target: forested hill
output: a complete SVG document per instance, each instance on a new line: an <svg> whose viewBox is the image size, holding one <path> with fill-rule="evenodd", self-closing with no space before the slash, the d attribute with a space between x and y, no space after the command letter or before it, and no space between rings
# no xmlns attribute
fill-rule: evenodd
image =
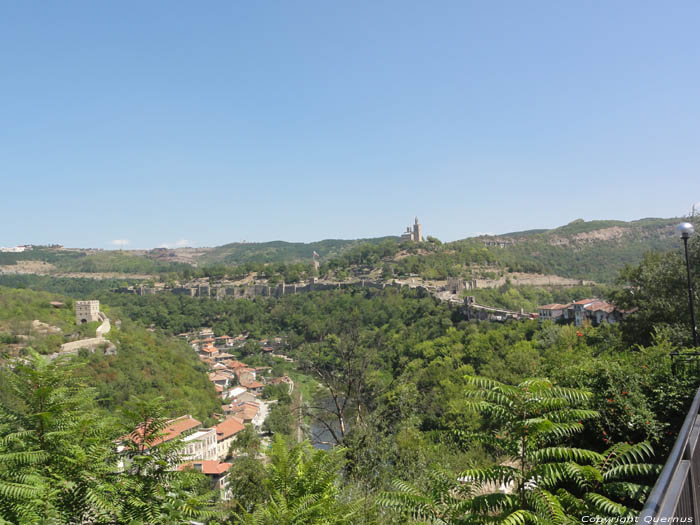
<svg viewBox="0 0 700 525"><path fill-rule="evenodd" d="M639 263L646 252L675 250L680 245L673 228L681 219L643 219L631 222L617 221L584 221L579 219L561 227L549 230L532 230L501 235L473 237L444 244L430 237L424 243L399 243L387 241L374 246L362 245L348 251L321 267L321 274L326 270L346 272L358 267L364 270L381 267L384 278L417 275L429 280L443 280L453 276L471 279L496 279L515 272L546 274L608 283L613 282L624 265Z"/></svg>
<svg viewBox="0 0 700 525"><path fill-rule="evenodd" d="M629 222L609 220L605 221L584 221L580 219L561 227L549 230L536 230L506 234L493 237L479 237L480 242L498 241L502 247L489 248L500 264L511 269L555 274L562 276L608 282L614 280L620 269L626 265L639 263L645 253L652 251L662 252L679 248L679 241L675 233L675 226L682 220L677 218L665 219L648 218ZM456 248L474 239L449 243Z"/></svg>
<svg viewBox="0 0 700 525"><path fill-rule="evenodd" d="M377 238L348 240L338 239L330 239L309 243L276 241L257 243L231 243L214 248L198 258L198 264L241 264L250 262L261 263L294 262L311 260L315 251L323 259L335 257L352 248L364 244L376 245L386 240L398 241L398 237L386 236Z"/></svg>
<svg viewBox="0 0 700 525"><path fill-rule="evenodd" d="M85 377L90 385L98 390L101 408L111 411L123 405L135 396L143 397L162 396L166 399L166 408L169 415L191 414L203 421L219 407L216 391L207 376L207 369L198 359L187 343L159 331L151 332L122 314L120 310L101 303L101 309L112 319L112 331L106 336L116 347L117 355L105 355L103 349L98 348L93 354L83 350L73 358L81 363L75 373ZM76 327L73 309L73 299L58 294L24 289L13 289L0 286L0 365L11 356L24 355L32 349L41 354L50 354L58 351L62 343L95 336L96 322ZM57 308L50 304L57 301L63 303Z"/></svg>
<svg viewBox="0 0 700 525"><path fill-rule="evenodd" d="M646 252L679 249L674 227L681 219L648 218L629 222L611 220L585 221L578 219L564 226L547 230L541 229L467 238L443 244L433 236L420 243L402 242L396 237L348 240L331 239L310 243L276 241L261 243L233 243L213 248L156 249L148 251L67 250L37 247L24 253L0 253L0 274L42 274L54 277L86 277L175 280L202 277L241 279L251 274L277 282L293 283L316 274L311 263L315 251L322 265L318 277L341 281L353 275L389 279L418 275L429 280L444 280L450 277L473 279L496 279L513 272L539 273L606 283L612 282L625 265L639 263ZM12 285L13 279L4 279L4 283Z"/></svg>

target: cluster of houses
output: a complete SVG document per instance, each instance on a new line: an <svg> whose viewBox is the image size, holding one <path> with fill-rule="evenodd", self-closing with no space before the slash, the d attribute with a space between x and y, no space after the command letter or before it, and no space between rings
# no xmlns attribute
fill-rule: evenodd
<svg viewBox="0 0 700 525"><path fill-rule="evenodd" d="M246 424L252 424L257 431L261 428L267 413L266 403L257 397L266 384L289 384L290 393L294 384L288 376L270 378L271 367L250 367L225 350L241 346L247 341L247 335L215 337L210 329L204 329L195 334L179 334L187 339L202 361L209 366L209 376L222 400L221 414L216 415L220 422L211 428L205 428L201 422L187 414L169 421L157 444L180 438L184 445L182 452L185 461L176 468L181 469L191 468L201 472L211 479L213 487L221 491L222 499L230 499L228 472L232 464L224 461L232 456L232 445L238 433L244 430ZM272 352L276 345L281 344L281 339L277 338L271 342L267 340L259 341L261 351ZM139 428L129 437L138 439Z"/></svg>
<svg viewBox="0 0 700 525"><path fill-rule="evenodd" d="M580 327L585 321L589 321L594 325L599 325L603 323L617 323L627 314L632 312L620 310L612 304L595 298L588 298L566 304L550 304L538 307L538 315L540 321L550 320L555 322L566 323L572 323Z"/></svg>
<svg viewBox="0 0 700 525"><path fill-rule="evenodd" d="M144 445L147 448L179 439L183 442L182 457L185 461L175 467L179 470L190 468L200 471L210 479L213 487L221 491L222 499L227 500L232 496L229 487L228 472L233 464L222 461L230 456L230 450L236 434L244 429L244 425L240 420L233 418L224 420L216 426L206 429L201 422L189 415L184 415L168 421L165 428L160 432L161 436L154 442ZM122 440L128 439L139 444L143 437L143 428L138 428L129 436L125 436ZM125 447L121 444L117 449L120 453ZM127 468L122 461L121 468Z"/></svg>

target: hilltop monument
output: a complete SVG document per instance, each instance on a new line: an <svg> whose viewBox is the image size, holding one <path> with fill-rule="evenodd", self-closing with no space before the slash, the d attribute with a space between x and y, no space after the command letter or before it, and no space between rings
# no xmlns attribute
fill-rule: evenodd
<svg viewBox="0 0 700 525"><path fill-rule="evenodd" d="M412 231L410 226L406 226L406 232L402 233L401 237L401 241L423 242L422 230L422 226L419 222L416 216Z"/></svg>

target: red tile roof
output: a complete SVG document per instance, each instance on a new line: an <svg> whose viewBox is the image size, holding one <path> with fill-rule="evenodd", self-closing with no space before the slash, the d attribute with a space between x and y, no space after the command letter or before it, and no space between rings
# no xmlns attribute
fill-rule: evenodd
<svg viewBox="0 0 700 525"><path fill-rule="evenodd" d="M567 305L566 305L554 303L552 304L544 305L537 308L540 310L556 310L565 309L569 306Z"/></svg>
<svg viewBox="0 0 700 525"><path fill-rule="evenodd" d="M216 433L217 437L217 441L222 441L230 437L243 430L244 430L245 426L238 420L234 419L228 419L223 422L215 426Z"/></svg>
<svg viewBox="0 0 700 525"><path fill-rule="evenodd" d="M168 421L166 426L161 432L162 436L158 439L154 441L153 446L174 439L183 433L201 426L201 422L193 418L189 415L185 415L178 418ZM130 436L126 436L122 439L130 438L134 440L135 442L140 443L143 437L144 431L143 427L139 427L134 430Z"/></svg>
<svg viewBox="0 0 700 525"><path fill-rule="evenodd" d="M249 382L241 383L241 386L243 386L249 389L262 388L266 385L258 381L251 381Z"/></svg>
<svg viewBox="0 0 700 525"><path fill-rule="evenodd" d="M212 475L219 475L224 473L233 465L230 463L224 463L213 460L205 460L203 461L195 461L186 463L179 466L177 470L183 470L188 468L192 468L200 471L205 474Z"/></svg>

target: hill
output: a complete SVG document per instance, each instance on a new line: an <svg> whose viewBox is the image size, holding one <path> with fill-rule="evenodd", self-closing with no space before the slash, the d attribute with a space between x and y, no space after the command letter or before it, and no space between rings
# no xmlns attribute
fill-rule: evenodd
<svg viewBox="0 0 700 525"><path fill-rule="evenodd" d="M206 367L197 359L194 352L185 342L158 331L149 331L108 305L101 304L101 308L112 320L112 331L106 336L117 348L117 355L106 355L98 348L92 355L85 351L73 358L82 365L75 370L99 391L100 406L107 410L114 410L135 396L164 396L169 414L174 416L186 413L205 419L220 406L213 384L208 380ZM57 351L62 343L86 337L94 337L95 323L76 327L73 314L73 299L61 295L24 289L12 289L0 286L0 362L10 356L22 355L29 347L44 355ZM64 303L58 308L51 305L51 301Z"/></svg>
<svg viewBox="0 0 700 525"><path fill-rule="evenodd" d="M277 282L294 282L313 274L312 260L314 252L320 255L322 277L342 280L354 274L388 279L416 275L431 280L444 280L454 276L469 279L499 279L512 272L534 273L601 282L612 282L622 267L639 262L646 251L668 251L679 247L673 229L680 219L646 218L629 222L615 220L575 221L554 229L537 229L492 236L473 237L444 244L433 238L421 243L401 242L395 237L347 240L330 239L309 243L277 241L258 243L232 243L213 248L158 249L142 251L64 250L40 247L24 253L0 254L0 274L41 274L56 277L88 277L133 279L186 280L199 277L241 279L252 274Z"/></svg>
<svg viewBox="0 0 700 525"><path fill-rule="evenodd" d="M357 246L364 244L376 245L386 240L394 240L398 238L389 236L376 238L348 240L336 239L330 239L309 243L299 243L280 241L275 241L259 243L232 243L217 247L201 255L197 260L198 264L216 264L237 265L251 262L258 263L268 263L310 261L315 251L323 259L329 259L337 256Z"/></svg>
<svg viewBox="0 0 700 525"><path fill-rule="evenodd" d="M472 279L498 279L514 272L524 272L611 283L623 266L641 261L644 253L651 251L666 251L679 247L674 228L680 219L649 219L635 221L584 221L579 219L561 227L548 230L531 230L495 236L480 236L442 244L436 240L420 243L387 242L376 245L360 245L349 250L322 267L321 271L361 273L380 268L385 278L415 275L432 280L443 280L453 277Z"/></svg>
<svg viewBox="0 0 700 525"><path fill-rule="evenodd" d="M667 219L647 218L634 221L584 221L580 219L554 229L543 231L523 232L489 238L479 238L482 242L490 240L501 241L501 245L494 246L489 249L500 265L511 269L554 274L565 277L595 280L601 282L610 282L615 279L619 270L627 264L638 263L647 251L666 251L678 248L679 242L675 235L675 227L681 219L675 218Z"/></svg>

